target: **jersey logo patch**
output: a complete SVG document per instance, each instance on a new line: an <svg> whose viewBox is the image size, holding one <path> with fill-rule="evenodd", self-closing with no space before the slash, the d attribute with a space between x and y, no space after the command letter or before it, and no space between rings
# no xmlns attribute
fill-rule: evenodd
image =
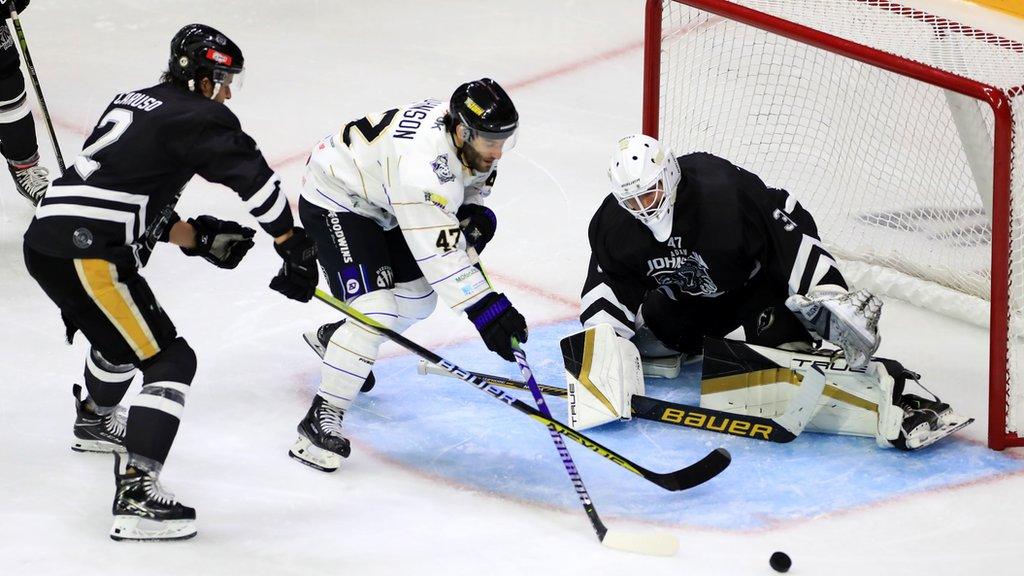
<svg viewBox="0 0 1024 576"><path fill-rule="evenodd" d="M699 254L681 249L675 249L670 256L648 259L648 275L656 280L658 284L677 287L681 292L691 295L698 296L714 295L718 292L717 286L711 278L707 264Z"/></svg>
<svg viewBox="0 0 1024 576"><path fill-rule="evenodd" d="M446 198L438 194L430 192L424 192L424 200L433 204L443 209L446 208L448 202Z"/></svg>
<svg viewBox="0 0 1024 576"><path fill-rule="evenodd" d="M431 164L432 168L440 183L443 184L454 181L455 177L449 166L447 154L440 154Z"/></svg>
<svg viewBox="0 0 1024 576"><path fill-rule="evenodd" d="M774 324L774 307L769 307L761 312L757 321L756 332L757 336L762 334Z"/></svg>
<svg viewBox="0 0 1024 576"><path fill-rule="evenodd" d="M393 269L389 266L383 266L377 270L376 277L376 284L378 288L385 289L389 288L393 286Z"/></svg>

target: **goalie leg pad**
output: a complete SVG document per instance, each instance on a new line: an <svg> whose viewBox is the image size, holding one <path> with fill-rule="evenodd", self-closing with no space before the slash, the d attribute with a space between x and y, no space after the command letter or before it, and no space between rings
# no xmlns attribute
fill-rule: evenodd
<svg viewBox="0 0 1024 576"><path fill-rule="evenodd" d="M630 341L617 336L610 324L600 324L563 338L560 342L566 372L568 404L568 424L575 429L582 430L617 420L631 418L631 401L633 394L644 394L643 374L639 352Z"/></svg>
<svg viewBox="0 0 1024 576"><path fill-rule="evenodd" d="M872 437L880 447L894 447L904 450L921 449L970 424L974 420L955 414L947 404L904 392L908 379L917 381L920 377L892 359L876 358L864 369L853 368L845 359L821 354L806 354L723 340L706 339L705 346L701 407L743 414L773 418L781 416L797 394L794 375L806 376L810 367L819 367L826 377L827 383L818 402L817 412L805 429L813 431Z"/></svg>
<svg viewBox="0 0 1024 576"><path fill-rule="evenodd" d="M878 430L878 408L880 396L878 376L867 369L851 368L844 358L819 353L811 354L758 346L740 342L707 338L703 362L701 407L760 417L775 418L785 415L793 405L794 399L807 400L806 396L799 396L807 384L798 384L806 378L812 366L821 369L827 382L817 400L813 418L805 426L811 431L875 437Z"/></svg>

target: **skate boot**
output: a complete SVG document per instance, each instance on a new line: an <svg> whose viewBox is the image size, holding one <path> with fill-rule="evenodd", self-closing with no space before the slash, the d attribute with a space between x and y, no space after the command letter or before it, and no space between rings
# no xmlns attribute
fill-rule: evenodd
<svg viewBox="0 0 1024 576"><path fill-rule="evenodd" d="M98 414L93 410L94 404L89 400L81 400L80 396L82 389L80 385L76 384L72 387L75 400L76 418L74 426L74 432L75 440L71 449L78 452L92 452L105 453L116 452L125 453L124 440L127 411L119 405L105 414Z"/></svg>
<svg viewBox="0 0 1024 576"><path fill-rule="evenodd" d="M306 342L321 359L323 359L330 339L334 333L345 321L344 319L337 322L325 324L321 326L314 332L313 331L303 334L303 337ZM372 390L375 384L375 378L373 373L371 372L360 388L360 392L364 393Z"/></svg>
<svg viewBox="0 0 1024 576"><path fill-rule="evenodd" d="M973 422L973 418L965 418L954 413L949 405L942 402L937 398L931 400L912 394L904 394L900 400L900 405L903 409L905 415L901 425L901 432L898 439L893 442L894 446L902 450L914 450L926 447L947 436L965 427Z"/></svg>
<svg viewBox="0 0 1024 576"><path fill-rule="evenodd" d="M116 490L112 508L114 520L110 535L113 540L154 541L187 539L196 535L195 518L195 509L178 503L172 494L164 492L158 481L158 474L129 465L128 457L115 452L115 468Z"/></svg>
<svg viewBox="0 0 1024 576"><path fill-rule="evenodd" d="M15 183L17 192L37 206L49 187L48 169L38 165L38 153L27 161L15 163L9 163L9 168Z"/></svg>
<svg viewBox="0 0 1024 576"><path fill-rule="evenodd" d="M333 472L339 467L341 458L347 458L350 453L350 443L341 433L344 411L335 407L317 395L305 417L297 427L299 437L289 452L289 456L309 466L327 472Z"/></svg>

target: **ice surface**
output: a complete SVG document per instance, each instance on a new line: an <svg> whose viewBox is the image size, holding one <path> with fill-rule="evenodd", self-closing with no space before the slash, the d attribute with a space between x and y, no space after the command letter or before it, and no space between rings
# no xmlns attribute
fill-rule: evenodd
<svg viewBox="0 0 1024 576"><path fill-rule="evenodd" d="M8 181L0 192L3 393L0 397L0 561L2 574L106 574L126 570L160 574L526 574L768 574L767 558L777 548L791 554L794 574L1019 574L1024 553L1016 535L1024 510L1021 452L991 453L984 448L986 345L983 331L890 301L884 313L882 353L899 358L960 411L980 418L956 440L915 455L878 451L871 440L808 435L785 447L643 422L616 424L593 435L655 471L674 470L720 444L734 452L734 465L719 478L687 493L666 493L574 446L570 446L600 512L615 527L643 529L653 525L679 535L682 549L674 559L643 558L598 546L543 428L458 381L415 374L415 358L389 344L383 350L376 389L360 401L347 420L355 450L338 473L325 476L285 456L318 379L318 364L298 335L336 316L326 306L290 302L265 288L279 263L265 235L238 269L229 273L163 246L143 274L199 357L199 369L164 477L165 486L199 511L199 537L169 545L116 544L108 539L112 460L69 451L73 415L70 385L81 378L84 342L65 347L59 314L23 270L20 236L32 213ZM487 74L503 83L516 100L524 123L517 148L503 160L492 203L501 218L498 234L483 256L495 281L527 316L533 332L526 349L542 383L560 384L556 339L571 328L587 260L585 226L605 190L605 161L617 137L640 129L642 1L397 2L120 0L67 2L35 0L22 19L66 158L70 161L113 93L153 84L163 68L170 36L184 23L202 21L221 28L246 51L247 84L230 104L282 176L293 199L306 153L318 138L362 114L426 96L445 97L461 81ZM442 310L407 335L470 369L515 376L515 369L486 353L469 323ZM196 180L179 204L182 215L211 213L253 224L230 191ZM651 383L651 393L693 402L692 366L677 383ZM54 167L41 122L37 122L44 162Z"/></svg>

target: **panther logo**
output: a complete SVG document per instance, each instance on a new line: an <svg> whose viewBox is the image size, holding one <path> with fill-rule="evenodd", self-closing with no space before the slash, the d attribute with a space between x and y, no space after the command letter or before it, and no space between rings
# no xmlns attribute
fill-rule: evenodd
<svg viewBox="0 0 1024 576"><path fill-rule="evenodd" d="M440 183L443 184L454 181L455 177L449 166L447 154L440 154L431 164L432 168Z"/></svg>
<svg viewBox="0 0 1024 576"><path fill-rule="evenodd" d="M659 285L676 287L682 293L697 296L702 296L716 294L718 290L717 286L711 277L707 264L699 254L683 250L675 250L672 256L655 258L648 261L648 274L657 281Z"/></svg>

